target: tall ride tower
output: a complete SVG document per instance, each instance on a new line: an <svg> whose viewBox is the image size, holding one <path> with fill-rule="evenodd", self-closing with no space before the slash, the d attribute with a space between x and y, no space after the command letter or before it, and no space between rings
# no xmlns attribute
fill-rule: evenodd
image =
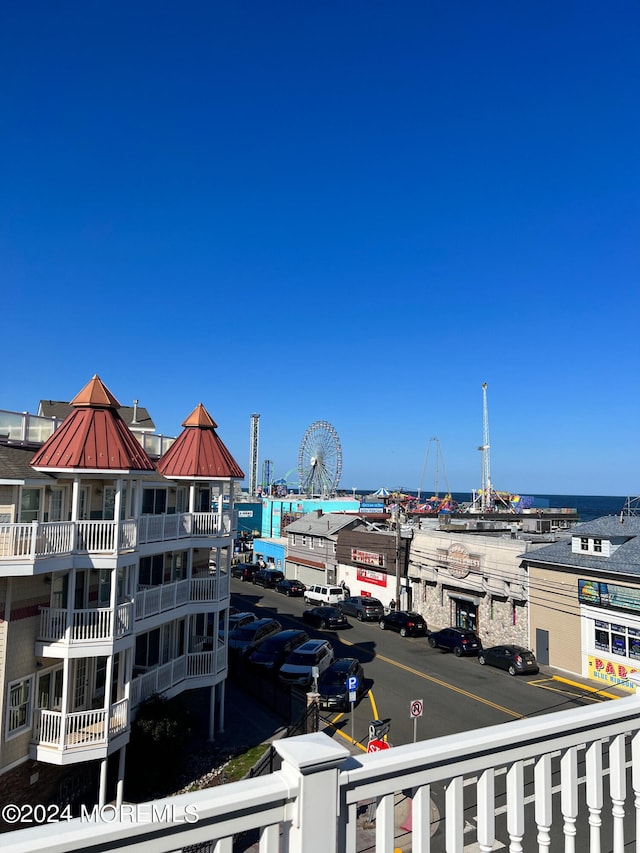
<svg viewBox="0 0 640 853"><path fill-rule="evenodd" d="M253 413L251 417L250 444L250 469L249 492L250 496L255 496L258 483L258 460L259 438L259 423L260 415Z"/></svg>

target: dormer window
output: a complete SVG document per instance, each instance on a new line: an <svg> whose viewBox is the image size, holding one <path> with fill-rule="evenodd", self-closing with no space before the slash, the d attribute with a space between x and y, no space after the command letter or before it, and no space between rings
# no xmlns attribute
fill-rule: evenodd
<svg viewBox="0 0 640 853"><path fill-rule="evenodd" d="M602 540L598 538L593 540L593 549L595 553L601 553L602 551Z"/></svg>
<svg viewBox="0 0 640 853"><path fill-rule="evenodd" d="M589 549L589 542L588 538L584 537L583 536L580 540L580 550L584 551L588 551Z"/></svg>

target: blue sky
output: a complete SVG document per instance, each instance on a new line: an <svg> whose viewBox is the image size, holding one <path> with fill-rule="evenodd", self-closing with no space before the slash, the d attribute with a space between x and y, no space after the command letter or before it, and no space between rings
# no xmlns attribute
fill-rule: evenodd
<svg viewBox="0 0 640 853"><path fill-rule="evenodd" d="M0 409L35 411L40 398L69 400L96 372L124 406L138 398L163 434L177 434L185 417L202 401L217 422L222 439L248 473L251 412L261 413L259 461L271 459L276 477L296 468L299 443L310 423L329 420L341 438L344 488L418 488L430 437L438 437L447 476L440 467L439 488L468 491L481 485L482 382L488 383L492 480L497 488L530 493L640 495L638 288L640 212L640 6L635 0L562 2L443 0L299 3L273 1L157 2L6 0L0 13L0 156L0 266L4 311ZM432 489L435 471L426 470L422 490Z"/></svg>

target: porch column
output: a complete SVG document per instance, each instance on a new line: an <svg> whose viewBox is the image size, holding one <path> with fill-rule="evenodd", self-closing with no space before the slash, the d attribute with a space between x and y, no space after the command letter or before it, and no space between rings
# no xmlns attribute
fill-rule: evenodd
<svg viewBox="0 0 640 853"><path fill-rule="evenodd" d="M72 489L71 519L74 522L78 521L79 511L80 478L76 475L73 480Z"/></svg>
<svg viewBox="0 0 640 853"><path fill-rule="evenodd" d="M103 759L100 763L99 799L98 807L103 808L106 804L107 782L107 766L108 762L107 759Z"/></svg>
<svg viewBox="0 0 640 853"><path fill-rule="evenodd" d="M215 731L215 722L216 700L216 687L214 684L211 688L210 699L209 729L208 739L210 742L214 741Z"/></svg>
<svg viewBox="0 0 640 853"><path fill-rule="evenodd" d="M123 478L118 478L115 484L114 507L114 522L115 529L113 546L116 553L119 551L120 545L121 508L122 506Z"/></svg>
<svg viewBox="0 0 640 853"><path fill-rule="evenodd" d="M72 552L76 550L78 539L78 526L77 524L79 516L80 496L80 478L76 475L73 480L72 487L71 515L72 527L72 540L71 544Z"/></svg>
<svg viewBox="0 0 640 853"><path fill-rule="evenodd" d="M218 713L219 725L218 729L219 733L224 733L225 717L225 707L226 685L226 680L218 683Z"/></svg>
<svg viewBox="0 0 640 853"><path fill-rule="evenodd" d="M116 793L116 808L120 808L123 802L124 783L125 773L126 745L119 750L119 758L117 782Z"/></svg>
<svg viewBox="0 0 640 853"><path fill-rule="evenodd" d="M339 806L339 769L350 754L349 750L322 733L306 735L276 740L273 745L282 758L282 767L280 774L299 785L299 797L289 836L289 853L337 853L337 818Z"/></svg>
<svg viewBox="0 0 640 853"><path fill-rule="evenodd" d="M194 513L196 504L196 483L191 483L189 487L189 513Z"/></svg>

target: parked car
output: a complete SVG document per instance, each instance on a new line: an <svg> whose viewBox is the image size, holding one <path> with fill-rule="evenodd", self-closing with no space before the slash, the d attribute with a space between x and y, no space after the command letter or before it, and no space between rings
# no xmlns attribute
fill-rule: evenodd
<svg viewBox="0 0 640 853"><path fill-rule="evenodd" d="M264 671L275 674L286 660L292 651L310 639L308 633L301 629L287 629L274 634L261 641L253 650L249 657L249 662Z"/></svg>
<svg viewBox="0 0 640 853"><path fill-rule="evenodd" d="M440 648L444 650L453 651L456 656L467 655L475 655L483 648L480 640L475 633L469 630L455 627L450 627L433 632L429 636L429 643L432 648Z"/></svg>
<svg viewBox="0 0 640 853"><path fill-rule="evenodd" d="M313 668L317 666L319 676L333 663L335 656L333 648L327 640L313 639L306 642L293 651L280 669L279 676L280 683L306 688L311 684L313 675Z"/></svg>
<svg viewBox="0 0 640 853"><path fill-rule="evenodd" d="M482 650L478 654L478 662L483 665L488 664L505 670L512 676L523 673L530 673L534 674L539 672L539 667L536 658L532 651L517 645L508 644L492 647Z"/></svg>
<svg viewBox="0 0 640 853"><path fill-rule="evenodd" d="M285 579L282 571L274 569L264 568L255 573L252 579L253 584L268 588L274 589L278 583Z"/></svg>
<svg viewBox="0 0 640 853"><path fill-rule="evenodd" d="M341 710L348 710L350 706L348 679L354 676L357 680L356 703L366 692L366 688L364 672L360 662L354 658L340 658L328 667L320 677L318 683L319 703L322 708Z"/></svg>
<svg viewBox="0 0 640 853"><path fill-rule="evenodd" d="M271 618L265 617L236 628L229 634L228 643L228 647L231 652L242 655L250 654L258 644L269 636L282 630L282 626L280 622Z"/></svg>
<svg viewBox="0 0 640 853"><path fill-rule="evenodd" d="M230 633L237 628L250 623L254 622L257 618L253 612L236 612L228 616L228 632ZM221 638L224 634L224 623L220 626L219 635Z"/></svg>
<svg viewBox="0 0 640 853"><path fill-rule="evenodd" d="M291 596L302 596L306 590L306 586L300 581L296 579L289 579L285 578L278 582L275 587L276 591L284 595Z"/></svg>
<svg viewBox="0 0 640 853"><path fill-rule="evenodd" d="M414 636L426 636L428 632L426 623L423 617L418 613L411 611L390 611L389 613L382 616L379 621L379 627L383 630L389 629L400 633L401 637Z"/></svg>
<svg viewBox="0 0 640 853"><path fill-rule="evenodd" d="M308 587L304 594L304 599L305 603L318 605L329 604L336 604L340 602L344 599L344 590L339 586L323 584L316 584Z"/></svg>
<svg viewBox="0 0 640 853"><path fill-rule="evenodd" d="M234 578L238 578L244 581L252 580L253 576L261 569L258 563L237 563L231 567L231 576Z"/></svg>
<svg viewBox="0 0 640 853"><path fill-rule="evenodd" d="M302 615L302 619L317 628L322 629L347 627L349 624L347 619L338 607L328 605L326 606L318 606L304 611Z"/></svg>
<svg viewBox="0 0 640 853"><path fill-rule="evenodd" d="M384 614L384 608L381 602L376 598L369 596L350 596L340 603L340 608L345 615L354 616L360 621L378 621Z"/></svg>

